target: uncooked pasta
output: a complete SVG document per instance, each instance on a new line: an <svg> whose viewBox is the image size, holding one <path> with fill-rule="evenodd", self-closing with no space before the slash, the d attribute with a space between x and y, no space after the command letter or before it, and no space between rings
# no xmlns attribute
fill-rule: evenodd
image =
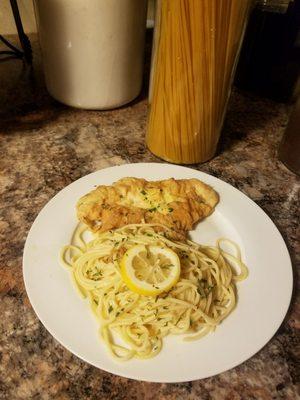
<svg viewBox="0 0 300 400"><path fill-rule="evenodd" d="M214 155L222 126L236 62L246 23L251 0L158 0L156 16L149 101L149 113L148 128L146 140L149 148L154 154L168 161L179 163L192 163L206 161Z"/></svg>

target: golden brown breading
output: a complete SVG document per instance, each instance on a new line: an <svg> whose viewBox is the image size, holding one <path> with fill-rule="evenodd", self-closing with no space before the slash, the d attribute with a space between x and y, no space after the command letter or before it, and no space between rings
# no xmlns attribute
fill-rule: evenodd
<svg viewBox="0 0 300 400"><path fill-rule="evenodd" d="M187 231L193 229L194 224L212 213L219 199L218 195L211 187L196 179L189 179L175 180L173 178L161 181L147 181L143 179L135 178L123 178L116 182L110 186L99 186L94 190L81 198L77 204L77 213L79 220L85 223L94 232L98 231L101 232L121 227L128 224L145 222L148 223L159 223L167 226L173 229L174 233L173 237L184 237Z"/></svg>

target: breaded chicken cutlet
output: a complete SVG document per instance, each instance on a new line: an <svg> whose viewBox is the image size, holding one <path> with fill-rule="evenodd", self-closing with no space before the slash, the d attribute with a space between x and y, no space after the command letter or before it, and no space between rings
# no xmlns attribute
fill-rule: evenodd
<svg viewBox="0 0 300 400"><path fill-rule="evenodd" d="M121 179L110 186L100 186L79 199L77 206L77 217L94 232L103 232L121 227L128 224L143 223L160 223L171 229L167 235L174 239L184 239L188 230L192 230L195 224L211 214L219 200L219 196L211 187L197 179L184 179L180 180L170 179L159 181L148 181L144 179L128 177Z"/></svg>

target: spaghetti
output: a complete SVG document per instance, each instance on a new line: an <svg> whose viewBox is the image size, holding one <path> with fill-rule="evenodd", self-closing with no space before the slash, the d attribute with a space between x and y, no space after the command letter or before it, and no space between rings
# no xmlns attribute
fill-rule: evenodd
<svg viewBox="0 0 300 400"><path fill-rule="evenodd" d="M206 161L214 155L222 126L227 104L236 63L252 1L248 0L158 0L155 27L150 85L149 102L150 108L146 140L149 148L154 154L168 161L187 164Z"/></svg>
<svg viewBox="0 0 300 400"><path fill-rule="evenodd" d="M89 299L91 307L101 326L100 333L112 354L120 360L127 360L133 357L150 358L159 353L162 347L163 338L170 334L186 334L184 340L195 340L214 330L223 319L230 314L236 304L236 289L235 282L245 279L248 273L247 268L241 259L241 254L237 245L226 238L218 240L215 246L203 246L189 240L185 242L170 241L164 234L155 232L157 227L169 229L161 225L143 224L133 224L111 231L95 234L91 242L85 239L86 226L78 225L70 245L64 246L61 252L61 261L70 271L81 294ZM177 283L170 291L162 293L155 297L140 295L128 289L121 276L119 262L125 252L137 244L148 246L153 245L171 249L180 257L181 273ZM222 245L226 243L236 250L234 255L224 250ZM118 344L118 338L122 340L122 344Z"/></svg>

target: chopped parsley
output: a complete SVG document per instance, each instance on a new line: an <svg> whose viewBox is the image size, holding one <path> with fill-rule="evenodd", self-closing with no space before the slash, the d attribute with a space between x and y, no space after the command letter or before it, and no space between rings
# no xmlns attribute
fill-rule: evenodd
<svg viewBox="0 0 300 400"><path fill-rule="evenodd" d="M109 304L108 311L110 314L113 310L113 307L110 305Z"/></svg>
<svg viewBox="0 0 300 400"><path fill-rule="evenodd" d="M144 195L146 195L146 191L145 190L141 190L141 194Z"/></svg>
<svg viewBox="0 0 300 400"><path fill-rule="evenodd" d="M102 270L97 271L96 274L95 272L93 276L96 277L104 275L103 274Z"/></svg>
<svg viewBox="0 0 300 400"><path fill-rule="evenodd" d="M211 285L207 287L207 293L209 294L211 292L215 285Z"/></svg>
<svg viewBox="0 0 300 400"><path fill-rule="evenodd" d="M173 212L174 209L171 207L169 207L168 210L169 212Z"/></svg>
<svg viewBox="0 0 300 400"><path fill-rule="evenodd" d="M202 298L207 297L207 296L213 289L215 285L213 284L211 285L207 284L207 280L205 279L198 279L198 286L197 291L200 295Z"/></svg>
<svg viewBox="0 0 300 400"><path fill-rule="evenodd" d="M197 291L201 298L206 298L206 295L204 289L200 283L197 288Z"/></svg>

